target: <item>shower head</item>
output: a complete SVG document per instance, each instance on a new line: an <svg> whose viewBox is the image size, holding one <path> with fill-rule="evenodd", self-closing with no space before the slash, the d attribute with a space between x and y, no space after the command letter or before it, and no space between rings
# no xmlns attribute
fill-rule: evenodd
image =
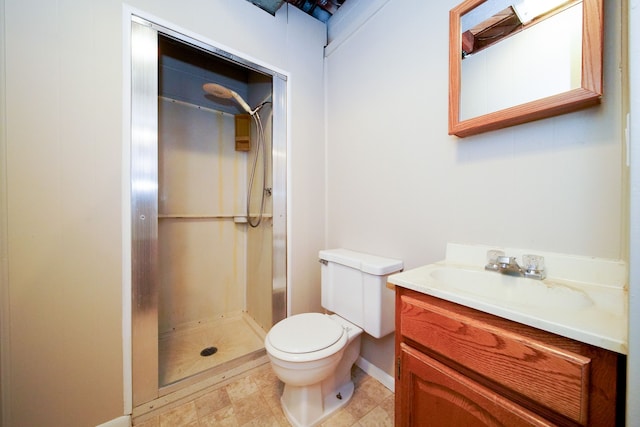
<svg viewBox="0 0 640 427"><path fill-rule="evenodd" d="M207 83L203 85L203 90L208 93L218 98L222 98L229 99L233 97L231 90L221 85L213 83Z"/></svg>
<svg viewBox="0 0 640 427"><path fill-rule="evenodd" d="M233 98L247 113L253 115L254 113L244 99L234 91L223 86L218 84L212 83L207 83L203 85L203 90L209 94L213 96L218 98L229 99Z"/></svg>

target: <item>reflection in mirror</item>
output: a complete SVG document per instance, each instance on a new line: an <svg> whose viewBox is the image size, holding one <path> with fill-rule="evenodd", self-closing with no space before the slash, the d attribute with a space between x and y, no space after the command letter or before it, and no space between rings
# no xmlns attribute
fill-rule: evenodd
<svg viewBox="0 0 640 427"><path fill-rule="evenodd" d="M471 53L464 56L461 73L460 119L464 120L557 94L579 88L581 83L582 31L582 2L578 2L567 8L530 27L525 31L511 30L512 37L501 38L499 43L493 43L490 48L472 49ZM508 29L490 38L494 41L506 33ZM514 12L518 27L523 26Z"/></svg>
<svg viewBox="0 0 640 427"><path fill-rule="evenodd" d="M462 59L498 42L513 33L521 30L523 25L518 16L513 6L509 5L505 8L494 13L494 9L500 9L508 0L497 0L495 1L488 1L461 17L462 37Z"/></svg>
<svg viewBox="0 0 640 427"><path fill-rule="evenodd" d="M469 11L460 17L462 33L462 57L480 50L498 42L508 36L534 23L542 21L551 15L560 12L564 8L581 0L488 0ZM582 30L578 26L577 31Z"/></svg>
<svg viewBox="0 0 640 427"><path fill-rule="evenodd" d="M602 0L467 0L450 11L450 79L449 132L461 137L565 113L599 103L602 90Z"/></svg>

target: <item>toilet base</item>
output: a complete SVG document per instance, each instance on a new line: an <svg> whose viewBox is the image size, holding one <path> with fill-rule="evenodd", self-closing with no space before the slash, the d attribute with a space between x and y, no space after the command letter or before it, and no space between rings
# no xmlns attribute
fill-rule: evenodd
<svg viewBox="0 0 640 427"><path fill-rule="evenodd" d="M320 384L310 387L290 387L285 385L285 389L281 400L283 411L289 422L295 427L308 427L315 426L324 421L347 404L353 395L354 389L354 383L349 381L339 388L339 389L323 398Z"/></svg>

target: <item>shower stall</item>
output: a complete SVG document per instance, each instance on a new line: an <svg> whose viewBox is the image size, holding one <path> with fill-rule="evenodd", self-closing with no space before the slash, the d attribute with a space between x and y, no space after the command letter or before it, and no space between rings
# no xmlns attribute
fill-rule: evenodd
<svg viewBox="0 0 640 427"><path fill-rule="evenodd" d="M245 367L250 368L264 359L264 337L272 325L286 316L285 185L286 168L285 131L286 76L159 25L134 17L131 32L132 97L131 154L132 291L132 369L134 417L138 408L154 408L182 391L205 387Z"/></svg>

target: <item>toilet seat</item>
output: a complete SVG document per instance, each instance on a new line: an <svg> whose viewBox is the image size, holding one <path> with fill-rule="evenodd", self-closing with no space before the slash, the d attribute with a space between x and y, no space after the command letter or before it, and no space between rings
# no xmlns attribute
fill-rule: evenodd
<svg viewBox="0 0 640 427"><path fill-rule="evenodd" d="M332 355L345 347L347 340L347 334L343 327L329 316L321 313L304 313L285 318L272 327L267 336L265 344L269 353L282 360L298 362L316 360Z"/></svg>

